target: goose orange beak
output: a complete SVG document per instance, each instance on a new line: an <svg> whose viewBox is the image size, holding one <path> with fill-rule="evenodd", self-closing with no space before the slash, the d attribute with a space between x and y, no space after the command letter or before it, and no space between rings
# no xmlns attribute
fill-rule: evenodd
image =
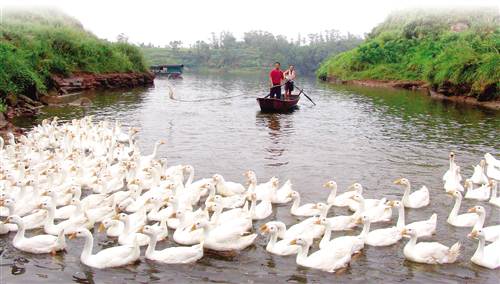
<svg viewBox="0 0 500 284"><path fill-rule="evenodd" d="M470 213L474 213L477 212L476 208L474 207L472 207L468 209L469 214Z"/></svg>
<svg viewBox="0 0 500 284"><path fill-rule="evenodd" d="M292 239L294 240L291 240L289 244L292 245L296 245L297 243L296 244L296 239Z"/></svg>
<svg viewBox="0 0 500 284"><path fill-rule="evenodd" d="M191 231L190 229L191 232L196 230L197 228L195 224L194 223L191 227Z"/></svg>
<svg viewBox="0 0 500 284"><path fill-rule="evenodd" d="M98 228L98 232L100 233L105 231L106 228L105 227L103 223L101 223Z"/></svg>
<svg viewBox="0 0 500 284"><path fill-rule="evenodd" d="M403 179L398 179L396 180L392 183L397 184L399 184L397 185L401 184L401 180Z"/></svg>
<svg viewBox="0 0 500 284"><path fill-rule="evenodd" d="M261 233L268 233L269 231L269 229L265 223L264 225L260 226L260 227L259 229Z"/></svg>
<svg viewBox="0 0 500 284"><path fill-rule="evenodd" d="M76 238L76 232L72 233L68 235L68 239L72 240L72 239Z"/></svg>

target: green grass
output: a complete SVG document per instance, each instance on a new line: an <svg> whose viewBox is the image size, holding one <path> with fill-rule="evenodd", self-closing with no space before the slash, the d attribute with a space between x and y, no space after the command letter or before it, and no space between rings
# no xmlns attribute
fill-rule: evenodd
<svg viewBox="0 0 500 284"><path fill-rule="evenodd" d="M498 98L500 88L500 39L499 16L495 9L451 10L440 11L412 11L400 12L390 15L385 22L374 28L364 43L354 49L332 57L323 62L317 73L319 78L335 77L343 80L364 79L387 80L401 80L424 81L428 83L435 89L443 87L451 88L457 94L473 96L485 100ZM461 32L451 30L458 24L466 26Z"/></svg>
<svg viewBox="0 0 500 284"><path fill-rule="evenodd" d="M51 75L56 74L66 76L76 72L95 73L130 72L142 72L147 70L142 54L138 48L126 43L113 43L98 38L90 32L86 31L78 21L56 10L31 10L5 9L3 17L3 21L0 27L0 95L19 94L45 93L51 86Z"/></svg>

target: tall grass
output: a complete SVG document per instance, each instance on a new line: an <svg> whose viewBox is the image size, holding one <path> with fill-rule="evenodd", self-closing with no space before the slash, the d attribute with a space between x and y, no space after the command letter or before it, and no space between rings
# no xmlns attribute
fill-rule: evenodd
<svg viewBox="0 0 500 284"><path fill-rule="evenodd" d="M86 31L78 21L60 12L53 10L32 10L6 9L0 29L0 95L31 93L36 92L45 93L51 86L50 75L55 74L66 76L76 72L100 73L121 72L142 72L147 70L141 53L139 49L126 43L113 43L98 38L90 32Z"/></svg>
<svg viewBox="0 0 500 284"><path fill-rule="evenodd" d="M499 97L500 83L500 39L499 16L495 9L478 9L462 11L452 10L426 12L418 11L396 13L389 16L386 21L374 28L366 41L357 48L330 58L322 64L317 73L320 78L335 77L345 80L358 79L411 80L428 82L433 88L438 89L444 86L449 87L457 93L474 96L484 100ZM461 30L456 30L459 25Z"/></svg>

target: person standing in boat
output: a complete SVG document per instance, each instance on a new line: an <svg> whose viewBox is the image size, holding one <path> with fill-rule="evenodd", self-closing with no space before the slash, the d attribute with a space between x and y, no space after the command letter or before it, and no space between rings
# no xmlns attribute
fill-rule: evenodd
<svg viewBox="0 0 500 284"><path fill-rule="evenodd" d="M293 81L296 77L296 75L294 65L289 65L289 68L284 72L285 84L285 98L288 98L291 94L294 89L294 81Z"/></svg>
<svg viewBox="0 0 500 284"><path fill-rule="evenodd" d="M277 99L281 99L281 86L284 79L284 76L282 71L280 68L280 63L275 61L274 68L270 73L269 76L270 80L270 84L271 88L270 89L270 97L272 98L276 97Z"/></svg>

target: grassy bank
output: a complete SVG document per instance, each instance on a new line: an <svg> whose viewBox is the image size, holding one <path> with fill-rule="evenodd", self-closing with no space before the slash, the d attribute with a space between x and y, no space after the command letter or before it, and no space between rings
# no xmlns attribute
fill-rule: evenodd
<svg viewBox="0 0 500 284"><path fill-rule="evenodd" d="M126 43L113 43L98 38L90 32L86 31L78 21L58 11L52 10L31 10L5 9L0 27L0 96L10 95L44 93L51 88L51 76L55 74L64 76L68 76L76 72L94 73L129 72L142 72L147 70L142 54L138 48Z"/></svg>
<svg viewBox="0 0 500 284"><path fill-rule="evenodd" d="M364 43L354 49L332 57L325 61L316 73L322 79L333 78L344 80L403 80L427 82L432 88L448 95L464 95L476 97L480 100L498 99L500 87L500 19L496 8L486 9L460 10L453 9L436 11L420 10L404 11L391 14L385 21L373 29Z"/></svg>

